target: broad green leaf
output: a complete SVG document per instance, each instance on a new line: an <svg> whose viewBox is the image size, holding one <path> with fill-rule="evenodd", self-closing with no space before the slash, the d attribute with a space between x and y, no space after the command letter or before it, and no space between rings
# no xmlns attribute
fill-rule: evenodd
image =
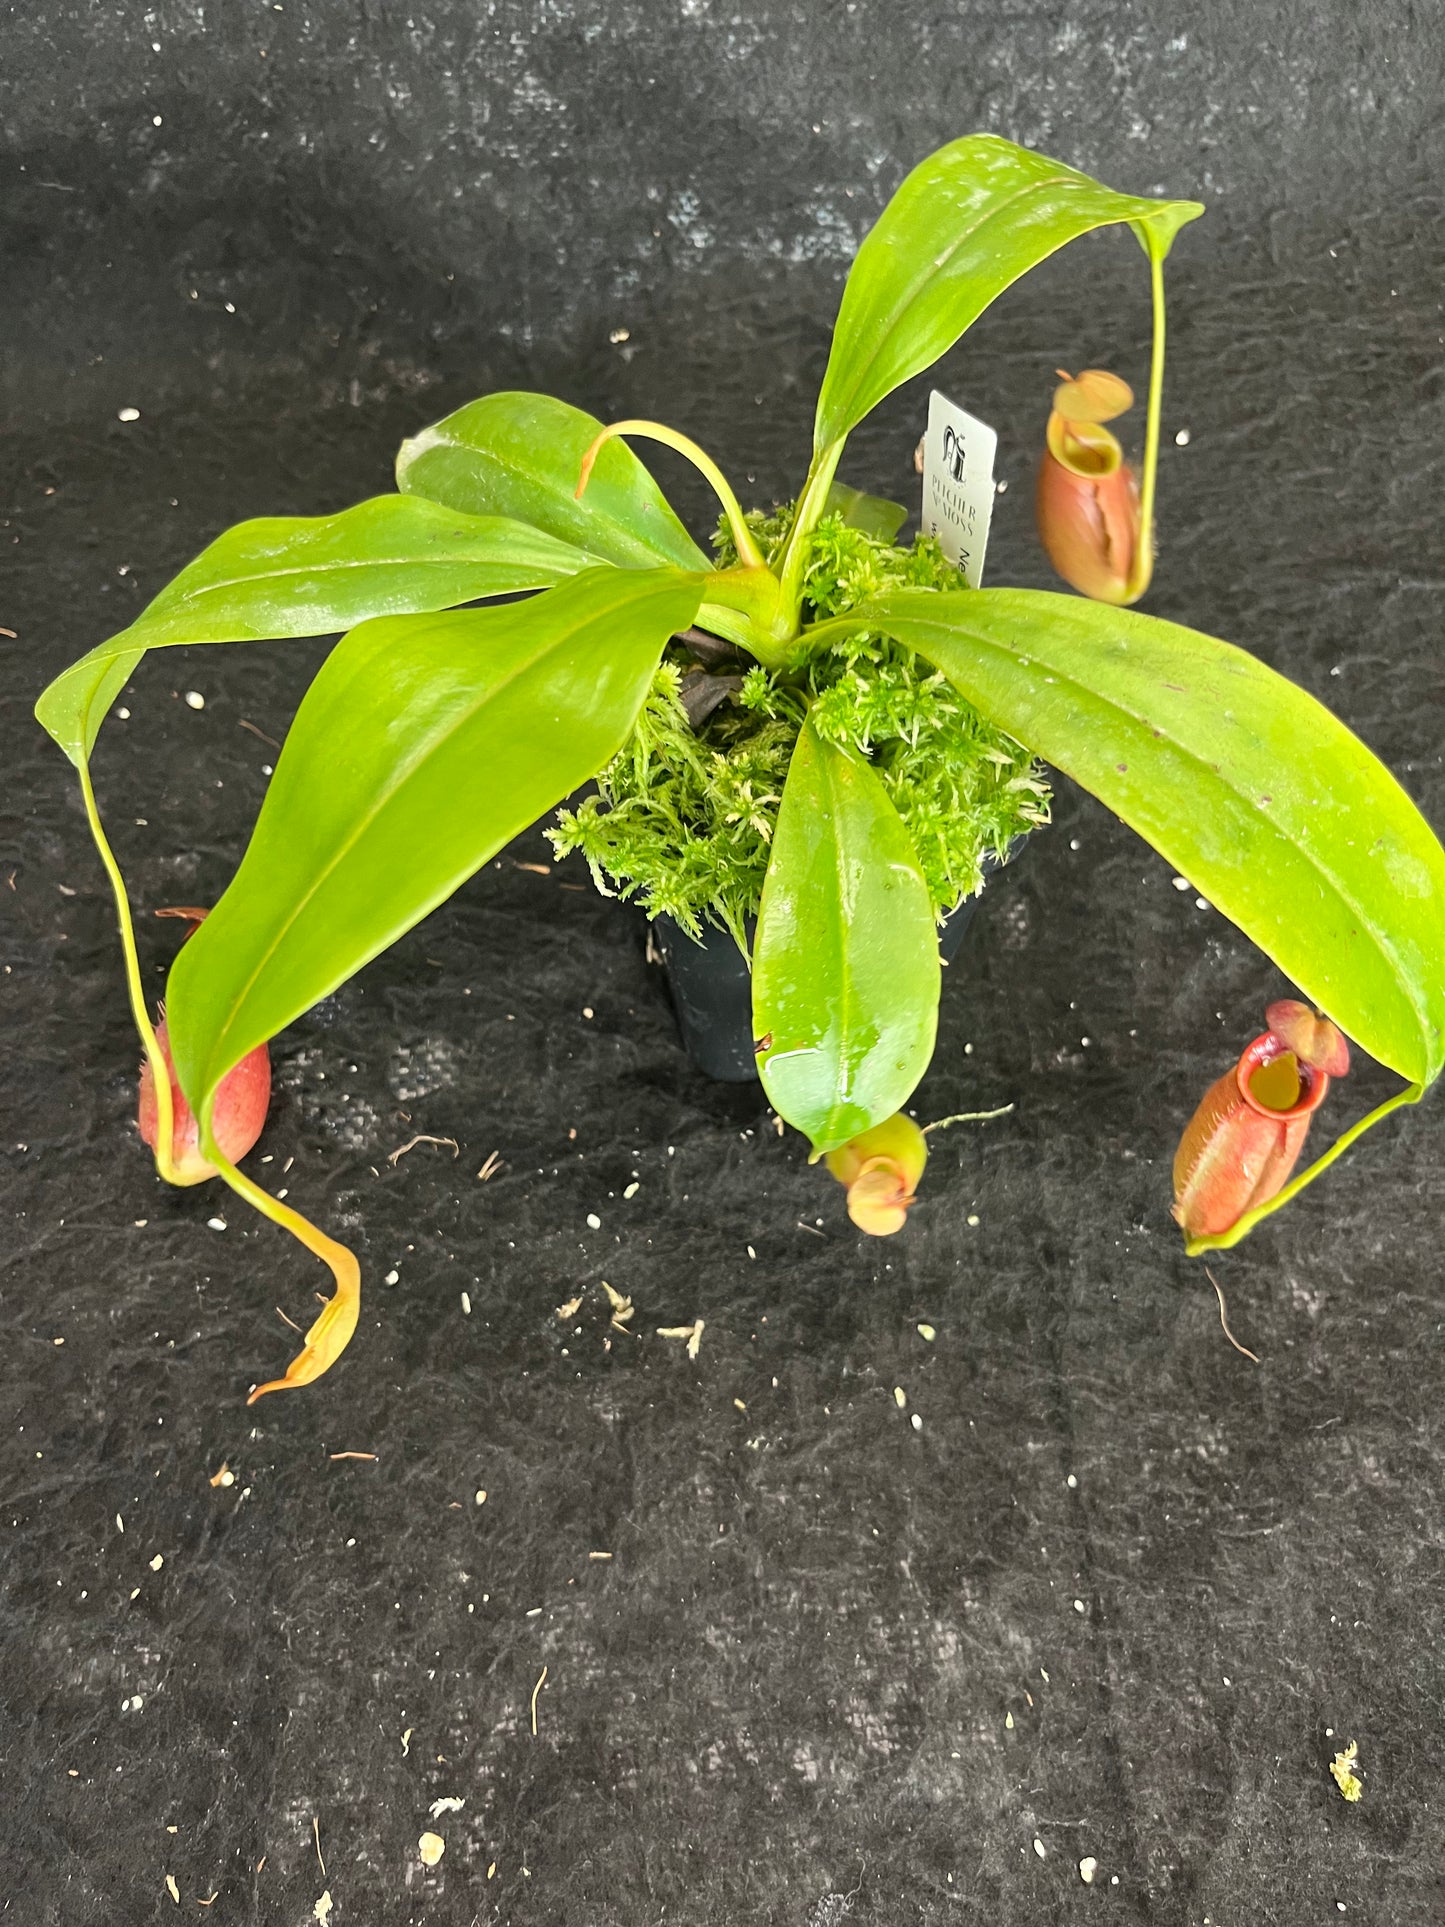
<svg viewBox="0 0 1445 1927"><path fill-rule="evenodd" d="M967 593L899 590L856 609L846 622L883 630L939 667L984 716L1093 793L1146 839L1370 1054L1415 1084L1433 1081L1445 1061L1445 851L1409 796L1370 751L1313 697L1238 648L1170 622L1068 596L997 588Z"/></svg>
<svg viewBox="0 0 1445 1927"><path fill-rule="evenodd" d="M909 511L905 506L885 498L869 495L835 479L831 484L822 513L840 515L845 525L891 543L907 520Z"/></svg>
<svg viewBox="0 0 1445 1927"><path fill-rule="evenodd" d="M933 1055L940 984L938 940L931 902L911 839L878 778L864 759L821 738L805 723L795 746L782 799L760 907L753 959L753 1018L763 1087L780 1114L809 1136L817 1153L832 1150L897 1111L913 1091Z"/></svg>
<svg viewBox="0 0 1445 1927"><path fill-rule="evenodd" d="M1116 193L1065 165L991 135L975 135L950 143L910 172L862 244L847 280L817 409L814 447L819 454L839 442L884 396L940 358L988 305L1020 276L1072 239L1102 225L1129 223L1163 237L1165 247L1180 226L1204 213L1201 203L1155 200Z"/></svg>
<svg viewBox="0 0 1445 1927"><path fill-rule="evenodd" d="M152 601L130 627L74 663L45 690L36 707L37 718L74 763L90 752L107 709L150 647L323 635L348 628L368 617L435 610L462 602L554 584L591 565L591 558L532 528L498 517L472 517L419 498L388 494L326 518L260 518L240 523L215 540Z"/></svg>
<svg viewBox="0 0 1445 1927"><path fill-rule="evenodd" d="M403 443L396 462L397 487L473 514L500 514L520 520L586 551L594 558L628 568L652 568L662 564L698 571L710 568L709 560L695 545L636 453L619 438L606 443L600 452L582 500L575 499L583 457L603 426L595 417L550 396L526 392L500 392L474 402Z"/></svg>
<svg viewBox="0 0 1445 1927"><path fill-rule="evenodd" d="M701 582L677 571L623 571L604 566L517 606L367 621L342 639L318 673L296 715L246 854L228 890L177 958L168 985L168 1029L181 1084L198 1115L223 1074L417 923L515 835L604 765L621 746L646 695L667 638L693 621Z"/></svg>

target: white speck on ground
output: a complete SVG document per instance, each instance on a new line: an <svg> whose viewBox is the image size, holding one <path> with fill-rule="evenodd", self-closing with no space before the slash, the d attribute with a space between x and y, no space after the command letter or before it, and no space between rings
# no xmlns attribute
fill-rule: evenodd
<svg viewBox="0 0 1445 1927"><path fill-rule="evenodd" d="M118 412L117 419L124 423L131 423L140 419L140 412L138 408L131 406L121 408Z"/></svg>
<svg viewBox="0 0 1445 1927"><path fill-rule="evenodd" d="M1087 1885L1092 1884L1097 1870L1098 1863L1096 1858L1092 1856L1085 1856L1078 1862L1078 1870L1081 1881Z"/></svg>
<svg viewBox="0 0 1445 1927"><path fill-rule="evenodd" d="M192 690L187 692L184 699L188 707L197 712L205 708L205 697L200 691Z"/></svg>

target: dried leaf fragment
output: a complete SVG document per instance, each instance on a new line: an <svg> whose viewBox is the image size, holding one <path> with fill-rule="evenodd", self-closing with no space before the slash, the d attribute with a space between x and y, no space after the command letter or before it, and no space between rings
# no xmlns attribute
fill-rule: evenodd
<svg viewBox="0 0 1445 1927"><path fill-rule="evenodd" d="M611 1325L620 1330L625 1330L628 1321L634 1316L635 1310L631 1297L617 1292L608 1282L602 1280L602 1286L607 1295L612 1308Z"/></svg>
<svg viewBox="0 0 1445 1927"><path fill-rule="evenodd" d="M453 1138L422 1133L414 1135L411 1139L388 1154L387 1160L394 1168L401 1158L420 1144L427 1143L439 1146L446 1145L452 1147L454 1160L459 1157L460 1149L458 1142Z"/></svg>
<svg viewBox="0 0 1445 1927"><path fill-rule="evenodd" d="M556 1308L555 1315L559 1321L566 1322L576 1316L583 1304L583 1298L580 1294Z"/></svg>
<svg viewBox="0 0 1445 1927"><path fill-rule="evenodd" d="M177 1882L172 1874L167 1873L164 1878L164 1883L169 1894L175 1904L179 1905L180 1897Z"/></svg>
<svg viewBox="0 0 1445 1927"><path fill-rule="evenodd" d="M313 1909L313 1918L324 1927L329 1920L333 1905L332 1896L327 1888L318 1899Z"/></svg>
<svg viewBox="0 0 1445 1927"><path fill-rule="evenodd" d="M1344 1750L1336 1753L1330 1764L1329 1771L1345 1801L1354 1803L1362 1799L1363 1783L1354 1769L1358 1760L1358 1744L1352 1740Z"/></svg>
<svg viewBox="0 0 1445 1927"><path fill-rule="evenodd" d="M699 1353L705 1322L699 1318L689 1325L676 1327L657 1328L657 1336L687 1341L687 1356L694 1361Z"/></svg>

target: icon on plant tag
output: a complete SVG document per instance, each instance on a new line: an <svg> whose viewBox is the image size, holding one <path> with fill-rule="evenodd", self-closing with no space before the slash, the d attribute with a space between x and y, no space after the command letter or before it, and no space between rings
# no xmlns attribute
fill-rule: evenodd
<svg viewBox="0 0 1445 1927"><path fill-rule="evenodd" d="M936 391L932 391L924 443L922 531L937 538L946 556L957 564L970 587L979 588L994 498L993 468L997 444L996 432Z"/></svg>

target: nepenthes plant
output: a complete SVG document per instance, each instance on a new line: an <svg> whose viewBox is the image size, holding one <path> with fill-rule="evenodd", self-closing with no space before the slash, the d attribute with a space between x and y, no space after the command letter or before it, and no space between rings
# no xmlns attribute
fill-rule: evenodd
<svg viewBox="0 0 1445 1927"><path fill-rule="evenodd" d="M1445 851L1400 785L1361 742L1312 696L1234 646L1131 609L1151 570L1164 340L1163 261L1200 204L1119 194L1062 164L989 135L948 144L910 172L861 246L846 281L799 495L774 514L745 513L717 465L690 440L655 422L602 423L564 401L533 393L493 393L419 433L400 450L396 491L329 517L251 520L221 535L121 633L95 648L45 690L36 714L78 770L90 823L116 895L132 1012L150 1065L157 1165L170 1178L177 1110L194 1113L202 1156L236 1192L329 1265L337 1288L284 1376L251 1394L312 1381L331 1366L356 1329L361 1275L354 1255L245 1175L217 1141L217 1092L237 1067L435 908L514 837L596 777L602 786L556 833L647 904L751 938L754 1032L766 1096L888 1230L900 1223L923 1159L899 1114L931 1060L940 990L938 922L1047 807L1041 762L1068 774L1145 838L1349 1036L1406 1083L1295 1180L1221 1229L1191 1233L1190 1250L1235 1241L1391 1108L1418 1100L1445 1062ZM883 398L937 361L1015 279L1074 238L1113 224L1140 243L1153 288L1153 346L1142 470L1135 490L1102 426L1122 405L1098 370L1059 390L1049 451L1101 530L1122 512L1129 537L1089 596L965 586L934 545L894 543L900 519L838 478L848 435ZM240 867L170 971L164 1048L146 1007L124 883L100 823L88 762L107 711L150 648L341 634L298 708ZM712 556L685 529L627 439L660 440L690 458L717 493L724 525ZM689 675L723 661L727 688L690 707Z"/></svg>

